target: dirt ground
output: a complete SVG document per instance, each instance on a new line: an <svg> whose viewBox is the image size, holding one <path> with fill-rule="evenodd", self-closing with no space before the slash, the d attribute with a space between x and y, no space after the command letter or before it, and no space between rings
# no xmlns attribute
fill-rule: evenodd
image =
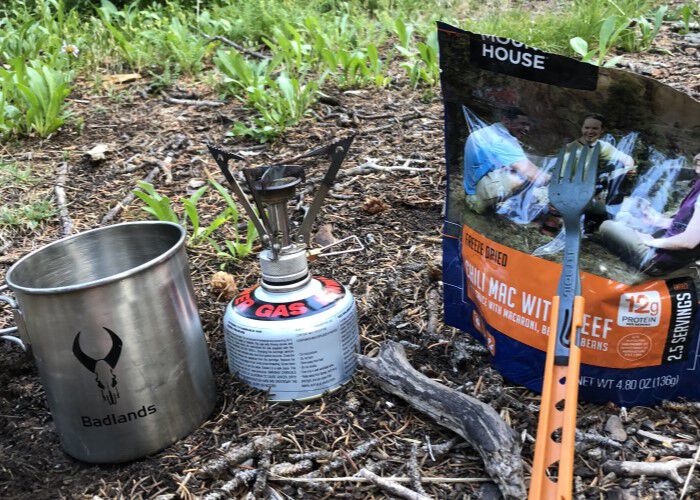
<svg viewBox="0 0 700 500"><path fill-rule="evenodd" d="M52 196L58 168L65 161L70 168L65 188L75 232L99 226L103 218L156 166L165 164L152 181L161 192L174 196L185 194L190 184L218 171L206 151L205 141L224 142L230 149L246 154L252 165L293 157L343 134L358 132L344 169L375 161L378 165L433 169L425 172L379 172L341 178L318 220L331 224L336 238L357 234L367 246L364 255L317 261L314 271L349 285L357 300L363 354L374 354L383 340L401 340L406 346L414 368L450 387L458 388L493 406L523 439L523 457L528 471L532 456L539 397L526 389L506 383L489 365L487 352L458 330L442 326L429 334L428 317L443 312L426 301L432 289L440 292L440 237L445 186L441 103L438 97L401 86L380 90L329 91L312 115L273 144L259 145L251 141L223 139L231 124L247 114L236 102L214 108L167 104L161 95L150 91L148 81L139 81L99 95L73 92L71 107L82 126L69 126L45 142L29 139L0 147L1 159L30 165L40 180L30 191L16 188L2 195L8 203ZM418 461L425 476L486 479L480 456L466 444L457 444L448 453L431 456L422 445L445 443L455 435L382 390L360 369L348 385L321 400L303 404L270 404L262 393L246 387L228 374L220 319L227 302L209 283L220 264L207 247L189 249L191 270L217 384L217 405L211 417L190 436L147 458L119 466L93 466L76 461L62 453L33 360L10 343L0 343L0 495L4 498L194 498L215 490L237 470L214 481L195 474L210 460L222 456L223 450L271 432L279 432L287 439L271 456L272 463L281 463L298 451L351 450L372 437L380 440L370 453L327 475L350 476L371 463L377 475L405 477L412 444L419 445ZM622 443L582 442L576 458L576 494L581 498L678 498L682 485L654 477L632 478L602 472L605 460L666 460L670 457L693 458L700 436L699 407L681 404L657 408L628 408L622 415L629 438ZM698 96L698 48L666 28L659 43L673 54L654 53L628 57L630 69L645 72ZM20 256L60 237L62 226L58 217L34 231L5 232L0 259L0 278ZM367 483L329 482L330 492L299 483L270 482L281 498L380 498L386 495ZM607 419L622 412L617 406L580 404L578 428L602 437ZM490 497L483 481L454 484L425 483L427 493L438 498ZM240 289L256 283L257 263L254 256L228 266ZM167 89L172 97L215 100L211 91L181 82L179 88ZM129 204L111 222L146 219L138 201ZM110 145L106 160L94 162L83 154L98 143ZM211 194L202 199L203 212L212 218L224 208ZM362 207L370 197L386 203L386 210L371 215ZM672 446L638 434L640 429L673 439ZM688 488L688 499L700 493L698 469ZM232 496L241 498L251 485L243 485ZM9 324L9 311L1 311L0 324ZM315 468L327 462L318 458Z"/></svg>

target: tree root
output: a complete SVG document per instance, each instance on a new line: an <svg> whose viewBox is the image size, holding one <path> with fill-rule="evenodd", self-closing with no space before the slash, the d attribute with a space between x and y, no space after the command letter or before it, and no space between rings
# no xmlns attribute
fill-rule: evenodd
<svg viewBox="0 0 700 500"><path fill-rule="evenodd" d="M378 382L383 389L406 400L411 406L433 418L441 425L460 435L478 451L484 461L486 471L494 480L506 499L521 499L526 497L522 460L520 454L521 445L513 430L505 424L494 409L476 399L449 388L432 380L413 369L406 358L404 349L399 343L388 341L383 344L378 357L374 358L358 355L358 361Z"/></svg>

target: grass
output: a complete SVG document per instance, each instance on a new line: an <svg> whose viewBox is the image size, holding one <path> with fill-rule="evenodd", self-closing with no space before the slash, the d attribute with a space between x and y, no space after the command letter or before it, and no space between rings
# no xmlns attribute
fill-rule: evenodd
<svg viewBox="0 0 700 500"><path fill-rule="evenodd" d="M37 185L39 180L33 173L30 166L20 167L17 163L0 161L0 185L5 192L12 190L18 190L22 192L17 201L11 204L7 203L0 206L0 228L17 230L36 229L41 223L54 217L56 211L51 201L47 199L35 199L41 195L32 192L31 188Z"/></svg>
<svg viewBox="0 0 700 500"><path fill-rule="evenodd" d="M6 188L27 186L31 186L37 183L38 181L32 174L31 167L28 166L21 168L15 163L0 161L0 184Z"/></svg>
<svg viewBox="0 0 700 500"><path fill-rule="evenodd" d="M51 201L47 200L38 200L27 204L23 204L19 206L4 206L0 207L0 227L25 227L32 230L36 228L43 222L54 217L56 210Z"/></svg>
<svg viewBox="0 0 700 500"><path fill-rule="evenodd" d="M71 121L66 100L77 74L96 81L91 90L100 92L99 79L108 74L138 72L150 78L155 88L167 87L183 77L205 83L211 81L224 96L242 101L250 111L250 118L233 126L230 134L251 136L260 141L273 140L309 113L320 89L329 82L342 88L399 85L403 82L431 96L439 81L438 54L434 21L442 19L475 32L510 37L548 51L576 56L597 65L611 64L611 52L649 50L668 11L658 0L579 0L533 4L517 0L497 2L442 0L219 0L200 2L193 0L152 1L82 0L6 0L0 8L0 138L25 135L49 136ZM689 26L697 17L697 9L690 3L675 9L671 14ZM264 53L264 60L210 39L219 36Z"/></svg>

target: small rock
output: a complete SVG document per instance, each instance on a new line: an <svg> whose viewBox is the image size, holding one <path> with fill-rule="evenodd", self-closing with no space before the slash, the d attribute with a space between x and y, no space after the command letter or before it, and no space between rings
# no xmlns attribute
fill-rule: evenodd
<svg viewBox="0 0 700 500"><path fill-rule="evenodd" d="M91 160L96 162L104 160L106 157L106 152L110 151L110 147L106 144L101 143L96 145L85 153Z"/></svg>
<svg viewBox="0 0 700 500"><path fill-rule="evenodd" d="M356 412L359 408L361 403L354 392L350 392L347 396L346 403L347 408L352 412Z"/></svg>
<svg viewBox="0 0 700 500"><path fill-rule="evenodd" d="M608 419L605 425L605 430L610 436L613 439L620 442L625 442L627 439L627 433L619 416L615 415L611 415Z"/></svg>
<svg viewBox="0 0 700 500"><path fill-rule="evenodd" d="M594 460L599 461L603 458L603 450L599 448L592 448L586 452L588 456L589 457Z"/></svg>
<svg viewBox="0 0 700 500"><path fill-rule="evenodd" d="M684 42L688 44L693 47L700 47L700 33L689 33L691 34L684 35L683 38Z"/></svg>
<svg viewBox="0 0 700 500"><path fill-rule="evenodd" d="M313 236L313 241L317 246L323 247L331 245L337 241L337 240L332 233L332 224L324 224L319 227L317 233Z"/></svg>
<svg viewBox="0 0 700 500"><path fill-rule="evenodd" d="M206 183L205 181L201 179L196 179L194 178L189 181L188 186L189 188L193 189L197 189L205 185Z"/></svg>
<svg viewBox="0 0 700 500"><path fill-rule="evenodd" d="M477 498L484 500L499 500L503 498L498 488L495 484L491 483L485 483L481 485L477 494Z"/></svg>

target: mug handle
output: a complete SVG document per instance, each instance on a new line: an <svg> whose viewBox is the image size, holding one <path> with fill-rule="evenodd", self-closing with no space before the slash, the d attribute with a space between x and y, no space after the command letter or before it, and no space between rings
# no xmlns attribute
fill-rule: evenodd
<svg viewBox="0 0 700 500"><path fill-rule="evenodd" d="M0 302L3 302L9 305L12 309L15 322L17 326L1 329L0 330L0 339L6 340L17 344L25 351L27 351L27 347L25 341L22 339L26 339L26 331L23 316L16 303L13 299L5 295L0 295ZM7 286L2 286L0 290L4 290ZM9 335L17 332L18 336Z"/></svg>

